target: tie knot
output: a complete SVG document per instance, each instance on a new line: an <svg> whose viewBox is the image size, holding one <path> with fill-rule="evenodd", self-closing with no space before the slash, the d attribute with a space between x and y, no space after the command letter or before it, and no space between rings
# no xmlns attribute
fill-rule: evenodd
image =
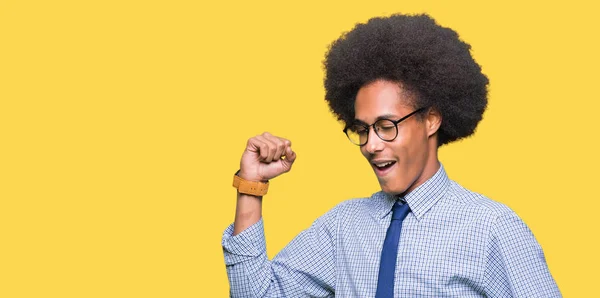
<svg viewBox="0 0 600 298"><path fill-rule="evenodd" d="M410 209L407 203L401 204L398 202L396 202L393 207L392 210L393 211L392 216L392 220L398 220L402 221L410 212Z"/></svg>

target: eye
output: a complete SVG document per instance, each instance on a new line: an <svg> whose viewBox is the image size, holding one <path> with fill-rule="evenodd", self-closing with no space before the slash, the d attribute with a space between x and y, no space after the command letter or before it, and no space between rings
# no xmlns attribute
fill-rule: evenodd
<svg viewBox="0 0 600 298"><path fill-rule="evenodd" d="M363 135L367 133L368 131L367 127L360 125L354 125L349 128L350 131L360 135Z"/></svg>
<svg viewBox="0 0 600 298"><path fill-rule="evenodd" d="M391 131L395 129L395 127L394 123L388 120L382 120L376 124L376 129L379 131L383 132L387 132Z"/></svg>

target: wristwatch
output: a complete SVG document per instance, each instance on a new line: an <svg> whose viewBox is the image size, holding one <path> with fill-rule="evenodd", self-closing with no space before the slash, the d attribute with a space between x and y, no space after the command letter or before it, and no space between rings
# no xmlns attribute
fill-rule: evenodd
<svg viewBox="0 0 600 298"><path fill-rule="evenodd" d="M253 181L249 181L242 178L237 175L240 173L239 169L234 175L233 183L233 187L237 188L239 193L251 195L256 196L263 196L267 193L269 184L268 182Z"/></svg>

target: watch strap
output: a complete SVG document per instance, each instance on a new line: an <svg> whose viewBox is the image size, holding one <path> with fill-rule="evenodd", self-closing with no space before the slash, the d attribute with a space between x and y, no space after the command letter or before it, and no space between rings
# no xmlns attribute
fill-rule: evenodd
<svg viewBox="0 0 600 298"><path fill-rule="evenodd" d="M263 196L267 193L269 184L268 182L264 183L259 181L249 181L242 178L237 175L239 171L234 175L233 183L233 187L237 188L239 193L251 195L256 196Z"/></svg>

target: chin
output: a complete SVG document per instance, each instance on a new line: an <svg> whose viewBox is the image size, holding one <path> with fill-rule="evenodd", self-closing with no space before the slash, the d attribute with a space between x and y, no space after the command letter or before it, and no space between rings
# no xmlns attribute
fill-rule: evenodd
<svg viewBox="0 0 600 298"><path fill-rule="evenodd" d="M397 185L394 186L390 185L380 184L382 191L388 194L393 195L399 195L405 192L407 188L405 187L401 187Z"/></svg>

